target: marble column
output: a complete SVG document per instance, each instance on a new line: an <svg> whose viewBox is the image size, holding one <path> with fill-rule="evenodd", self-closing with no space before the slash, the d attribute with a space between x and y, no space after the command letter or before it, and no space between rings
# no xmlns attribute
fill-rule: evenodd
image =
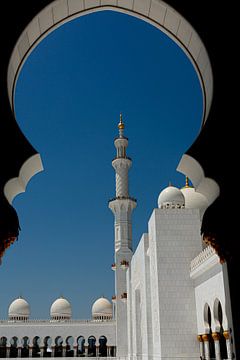
<svg viewBox="0 0 240 360"><path fill-rule="evenodd" d="M51 357L54 357L55 353L55 346L52 346L51 348L52 352L51 353Z"/></svg>
<svg viewBox="0 0 240 360"><path fill-rule="evenodd" d="M220 341L219 343L220 337L219 333L215 332L213 334L212 332L212 337L214 341L215 352L215 356L216 360L221 360Z"/></svg>
<svg viewBox="0 0 240 360"><path fill-rule="evenodd" d="M110 357L111 355L111 347L109 346L107 346L107 357Z"/></svg>
<svg viewBox="0 0 240 360"><path fill-rule="evenodd" d="M23 348L19 347L18 348L18 356L17 354L18 358L21 358L21 349Z"/></svg>
<svg viewBox="0 0 240 360"><path fill-rule="evenodd" d="M96 357L99 357L99 346L96 346Z"/></svg>
<svg viewBox="0 0 240 360"><path fill-rule="evenodd" d="M204 354L205 360L210 360L210 355L209 340L209 335L207 334L203 334L202 337L204 344Z"/></svg>
<svg viewBox="0 0 240 360"><path fill-rule="evenodd" d="M229 331L224 331L223 334L226 340L226 344L227 350L228 359L231 359L232 360L232 350L231 339Z"/></svg>
<svg viewBox="0 0 240 360"><path fill-rule="evenodd" d="M73 357L77 357L78 345L74 345L73 348Z"/></svg>
<svg viewBox="0 0 240 360"><path fill-rule="evenodd" d="M6 357L9 358L10 358L10 347L9 345L6 349Z"/></svg>
<svg viewBox="0 0 240 360"><path fill-rule="evenodd" d="M44 347L41 346L40 349L40 357L43 357L44 355Z"/></svg>
<svg viewBox="0 0 240 360"><path fill-rule="evenodd" d="M62 346L62 357L66 357L66 346Z"/></svg>
<svg viewBox="0 0 240 360"><path fill-rule="evenodd" d="M33 348L29 346L29 358L32 358L32 352Z"/></svg>
<svg viewBox="0 0 240 360"><path fill-rule="evenodd" d="M203 360L204 356L204 351L203 342L202 335L199 335L197 336L199 343L200 356Z"/></svg>
<svg viewBox="0 0 240 360"><path fill-rule="evenodd" d="M85 355L87 358L88 354L88 350L89 346L88 345L84 345L85 351Z"/></svg>

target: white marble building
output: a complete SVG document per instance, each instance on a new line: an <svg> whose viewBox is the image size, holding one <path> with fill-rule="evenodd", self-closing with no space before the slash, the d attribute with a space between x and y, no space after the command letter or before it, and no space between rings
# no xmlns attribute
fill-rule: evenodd
<svg viewBox="0 0 240 360"><path fill-rule="evenodd" d="M95 357L116 357L120 359L166 360L201 359L234 359L234 341L227 268L226 262L217 253L212 246L203 242L200 234L201 222L204 212L211 203L207 197L190 186L188 180L182 190L170 185L159 194L158 201L158 208L154 209L148 223L148 233L143 235L134 253L132 247L132 228L131 215L137 201L129 195L128 182L128 172L132 163L126 152L128 140L124 135L124 124L120 116L119 134L114 143L117 153L112 163L116 173L116 197L108 202L115 218L115 263L111 266L115 273L115 293L113 304L104 298L100 298L92 305L92 320L71 320L71 305L66 299L58 298L51 307L49 320L30 320L30 308L26 300L18 298L9 307L9 319L0 321L0 357L78 357L82 356Z"/></svg>
<svg viewBox="0 0 240 360"><path fill-rule="evenodd" d="M50 311L50 319L46 320L30 320L30 307L26 300L22 298L18 298L10 304L8 312L8 320L0 320L0 357L56 357L97 356L115 356L115 322L112 318L112 304L105 298L101 298L95 301L92 307L92 320L72 320L72 315L71 304L65 298L59 297L52 305Z"/></svg>

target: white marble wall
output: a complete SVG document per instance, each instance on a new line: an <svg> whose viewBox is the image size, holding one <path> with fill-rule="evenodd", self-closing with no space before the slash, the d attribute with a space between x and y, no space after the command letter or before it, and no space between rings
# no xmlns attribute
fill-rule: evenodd
<svg viewBox="0 0 240 360"><path fill-rule="evenodd" d="M194 267L191 273L191 277L194 283L195 288L196 308L197 316L198 334L205 334L209 332L209 328L208 324L204 318L204 312L206 307L209 306L211 313L211 328L213 332L220 332L217 309L218 302L220 302L222 309L222 316L223 314L222 325L224 330L229 332L229 329L233 329L232 321L231 304L228 279L227 264L225 263L221 264L218 256L213 250L205 260L204 262L199 261L199 265ZM230 330L233 344L232 351L234 351L234 341L233 334ZM201 257L202 252L195 260Z"/></svg>
<svg viewBox="0 0 240 360"><path fill-rule="evenodd" d="M194 290L192 282L189 276L189 268L190 262L201 250L200 223L199 211L196 209L155 209L149 221L149 238L150 268L151 274L156 273L155 278L151 277L153 281L151 288L152 302L152 308L159 305L159 318L153 314L153 334L156 333L155 340L160 331L158 343L154 348L154 355L161 355L164 359L181 357L194 359L199 357L199 350L196 338L197 331L197 327ZM158 348L160 348L161 354L158 353ZM156 329L156 325L160 327L160 329Z"/></svg>
<svg viewBox="0 0 240 360"><path fill-rule="evenodd" d="M154 209L149 222L149 235L143 236L132 259L130 276L131 280L131 301L129 305L132 309L132 352L133 358L150 359L199 359L199 345L197 339L197 324L194 287L189 275L191 260L201 251L200 222L199 210L195 209Z"/></svg>
<svg viewBox="0 0 240 360"><path fill-rule="evenodd" d="M150 359L152 352L152 334L151 302L150 281L149 262L148 249L149 247L148 234L144 234L135 253L131 263L131 268L128 275L131 282L131 288L127 290L130 292L128 302L128 311L131 317L131 336L129 336L129 347L134 360L140 357L143 359Z"/></svg>

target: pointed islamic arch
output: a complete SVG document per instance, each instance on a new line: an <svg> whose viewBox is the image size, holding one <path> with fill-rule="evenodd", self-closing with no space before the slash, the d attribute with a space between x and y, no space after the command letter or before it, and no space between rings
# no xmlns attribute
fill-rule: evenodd
<svg viewBox="0 0 240 360"><path fill-rule="evenodd" d="M25 62L33 50L46 36L59 27L68 22L76 18L99 11L105 11L109 10L124 13L138 18L149 23L163 32L176 43L185 53L192 63L199 78L203 95L203 112L202 125L206 121L211 105L213 93L213 77L211 65L208 54L204 45L194 28L181 15L165 2L158 0L57 0L52 2L36 15L24 30L18 40L13 50L9 63L7 77L8 93L13 113L15 113L14 108L14 95L18 77ZM43 168L40 154L36 153L24 162L20 170L18 177L11 179L5 184L4 193L10 204L18 193L24 192L29 181L34 175L43 170ZM188 167L189 159L184 159L184 163L180 165L178 170L188 175L197 188L202 179L201 170L197 169L197 174L192 174ZM216 191L216 198L219 192Z"/></svg>
<svg viewBox="0 0 240 360"><path fill-rule="evenodd" d="M29 24L22 33L15 46L10 59L8 70L8 92L12 108L14 111L14 95L17 79L23 65L33 49L50 33L62 25L76 18L99 11L105 11L109 10L124 13L138 18L149 23L163 32L179 45L189 58L193 64L199 77L202 88L204 102L203 123L206 121L211 104L213 91L213 80L211 64L205 47L199 36L191 25L177 12L169 5L162 1L154 0L56 0L43 9Z"/></svg>

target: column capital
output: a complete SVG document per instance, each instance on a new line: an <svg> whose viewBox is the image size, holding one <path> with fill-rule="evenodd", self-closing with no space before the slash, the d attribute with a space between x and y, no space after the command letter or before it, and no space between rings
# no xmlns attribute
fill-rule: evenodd
<svg viewBox="0 0 240 360"><path fill-rule="evenodd" d="M213 334L212 332L212 337L214 341L219 341L220 337L220 334L216 332L214 332Z"/></svg>
<svg viewBox="0 0 240 360"><path fill-rule="evenodd" d="M204 334L202 335L202 339L204 342L208 342L209 340L209 334Z"/></svg>
<svg viewBox="0 0 240 360"><path fill-rule="evenodd" d="M230 338L230 334L228 330L227 330L223 332L223 334L226 340L228 340Z"/></svg>

